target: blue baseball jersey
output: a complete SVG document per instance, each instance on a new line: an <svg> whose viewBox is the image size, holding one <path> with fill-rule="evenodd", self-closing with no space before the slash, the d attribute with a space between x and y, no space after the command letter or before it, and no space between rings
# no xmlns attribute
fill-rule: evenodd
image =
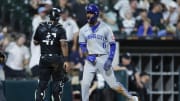
<svg viewBox="0 0 180 101"><path fill-rule="evenodd" d="M79 38L79 43L87 43L87 46L88 54L109 54L109 43L114 42L115 42L115 39L112 31L108 25L101 21L94 27L96 28L92 28L92 27L88 25L90 24L86 24L80 29Z"/></svg>

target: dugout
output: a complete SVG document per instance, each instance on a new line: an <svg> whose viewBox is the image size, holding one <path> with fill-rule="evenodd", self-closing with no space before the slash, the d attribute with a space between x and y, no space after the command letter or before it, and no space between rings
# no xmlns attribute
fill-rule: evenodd
<svg viewBox="0 0 180 101"><path fill-rule="evenodd" d="M180 101L180 94L179 96L180 88L180 71L179 73L180 65L180 40L162 40L158 39L144 40L142 39L136 40L122 39L118 39L119 44L120 48L120 53L128 52L132 53L132 60L134 65L142 72L146 72L150 74L151 80L149 85L148 86L148 92L150 96L149 101Z"/></svg>

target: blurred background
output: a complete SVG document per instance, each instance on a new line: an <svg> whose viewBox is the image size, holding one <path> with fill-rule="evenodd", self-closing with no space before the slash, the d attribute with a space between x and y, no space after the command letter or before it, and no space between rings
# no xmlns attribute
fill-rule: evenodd
<svg viewBox="0 0 180 101"><path fill-rule="evenodd" d="M0 61L5 60L0 63L0 101L34 101L34 92L37 86L38 76L38 63L40 55L40 51L39 46L33 45L32 38L39 23L49 20L48 15L49 10L53 7L64 9L60 22L67 31L70 38L69 41L73 44L70 48L71 52L71 62L73 69L69 75L68 74L70 81L65 84L64 91L63 101L81 101L80 96L81 96L80 87L82 75L84 60L77 44L73 42L77 41L79 29L86 23L86 15L85 8L88 3L94 3L98 5L100 10L100 15L99 19L109 25L113 31L115 36L117 48L115 58L113 62L113 66L117 79L134 95L139 96L140 101L180 101L179 95L180 87L179 69L180 67L180 0L0 0L0 52L1 50ZM104 81L103 77L98 73L93 81L90 91L90 101L126 101L123 97L110 89ZM47 93L46 101L51 101L51 82Z"/></svg>

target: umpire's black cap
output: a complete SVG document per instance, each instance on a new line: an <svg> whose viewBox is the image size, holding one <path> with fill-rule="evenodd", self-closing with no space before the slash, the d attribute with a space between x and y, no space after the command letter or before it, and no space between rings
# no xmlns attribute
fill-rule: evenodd
<svg viewBox="0 0 180 101"><path fill-rule="evenodd" d="M131 54L129 52L125 52L127 53L122 54L122 58L129 59L131 59Z"/></svg>

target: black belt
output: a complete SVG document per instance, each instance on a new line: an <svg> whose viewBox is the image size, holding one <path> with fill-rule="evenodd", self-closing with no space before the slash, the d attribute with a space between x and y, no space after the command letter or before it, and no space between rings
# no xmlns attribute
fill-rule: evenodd
<svg viewBox="0 0 180 101"><path fill-rule="evenodd" d="M96 55L94 56L98 57L105 55L108 55L106 54L88 54L91 55Z"/></svg>
<svg viewBox="0 0 180 101"><path fill-rule="evenodd" d="M62 56L59 54L43 54L40 56Z"/></svg>

